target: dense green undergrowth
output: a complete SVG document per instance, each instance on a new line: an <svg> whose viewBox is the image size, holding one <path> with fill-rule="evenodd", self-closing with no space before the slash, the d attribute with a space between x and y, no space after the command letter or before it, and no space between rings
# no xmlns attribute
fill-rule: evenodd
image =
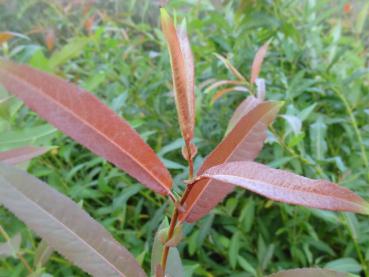
<svg viewBox="0 0 369 277"><path fill-rule="evenodd" d="M210 81L234 78L213 53L225 55L239 71L248 77L253 56L258 48L269 39L270 47L260 76L266 80L268 99L283 100L285 105L269 134L265 148L258 159L274 167L292 170L309 177L330 179L357 192L369 200L369 148L368 35L365 30L369 6L365 1L356 1L351 7L344 1L209 1L169 1L168 10L174 11L178 19L186 18L196 63L197 87L197 121L196 138L199 151L196 161L197 166L204 157L222 138L233 110L245 96L245 92L229 93L212 104L211 99L215 91L204 92ZM0 1L0 31L14 31L27 37L16 37L1 46L1 55L39 68L66 78L95 93L114 110L129 121L158 153L175 178L175 186L181 191L187 169L181 158L182 146L171 89L170 65L163 37L159 27L159 5L154 1L105 1L84 9L81 5L61 6L58 1ZM320 266L360 274L369 273L369 222L367 218L347 213L335 213L280 204L260 198L242 190L237 190L207 216L196 224L201 228L185 225L186 243L179 246L188 276L258 276L282 269L310 266ZM167 212L169 202L147 190L120 171L47 125L16 100L0 101L0 151L28 143L54 146L47 154L31 162L29 171L70 197L82 206L132 252L145 268L149 268L153 234ZM21 253L32 265L39 240L20 221L0 207L0 224L9 235L22 234ZM44 271L54 276L86 276L59 255L53 253ZM15 257L0 260L0 276L27 276L27 271L19 260ZM54 32L54 45L48 49L45 44L45 34Z"/></svg>

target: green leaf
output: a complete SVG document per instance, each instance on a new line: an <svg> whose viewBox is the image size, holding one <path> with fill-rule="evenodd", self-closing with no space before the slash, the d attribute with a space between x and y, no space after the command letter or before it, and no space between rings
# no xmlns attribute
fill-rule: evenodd
<svg viewBox="0 0 369 277"><path fill-rule="evenodd" d="M53 71L57 67L67 62L71 59L80 55L82 51L86 45L89 41L89 39L85 37L78 37L71 39L63 48L53 54L49 60L49 66Z"/></svg>
<svg viewBox="0 0 369 277"><path fill-rule="evenodd" d="M235 232L232 237L231 239L229 251L228 253L230 265L232 269L235 269L236 265L237 265L238 255L240 247L240 236L241 236L240 232Z"/></svg>
<svg viewBox="0 0 369 277"><path fill-rule="evenodd" d="M315 123L310 126L310 141L313 154L317 160L323 160L328 149L326 141L327 126L325 124L322 117L319 117Z"/></svg>
<svg viewBox="0 0 369 277"><path fill-rule="evenodd" d="M361 271L361 267L360 265L355 259L351 258L341 258L332 261L326 264L324 268L333 270L341 272L345 272L358 273Z"/></svg>
<svg viewBox="0 0 369 277"><path fill-rule="evenodd" d="M4 206L47 242L50 246L82 269L94 276L147 276L138 264L133 256L123 247L98 223L94 220L76 204L65 196L29 174L14 167L4 164L0 164L0 204Z"/></svg>
<svg viewBox="0 0 369 277"><path fill-rule="evenodd" d="M55 128L47 124L36 126L37 127L28 128L21 130L16 130L0 133L0 151L6 150L12 148L20 147L28 145L38 145L47 140L56 132Z"/></svg>

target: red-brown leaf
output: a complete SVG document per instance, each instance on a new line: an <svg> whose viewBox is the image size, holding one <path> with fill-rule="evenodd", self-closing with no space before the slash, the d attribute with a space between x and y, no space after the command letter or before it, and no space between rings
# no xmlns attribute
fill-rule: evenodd
<svg viewBox="0 0 369 277"><path fill-rule="evenodd" d="M14 34L11 32L0 32L0 44L1 44L9 40L14 37Z"/></svg>
<svg viewBox="0 0 369 277"><path fill-rule="evenodd" d="M252 84L255 82L259 75L263 61L267 52L268 46L270 44L266 43L261 47L259 48L255 56L251 69L251 78L250 83Z"/></svg>
<svg viewBox="0 0 369 277"><path fill-rule="evenodd" d="M172 69L173 83L175 94L175 98L179 121L181 131L187 146L192 139L194 131L195 113L194 79L194 66L193 57L189 41L187 35L186 30L184 26L177 30L172 20L166 10L162 8L161 11L161 21L163 33L167 42L169 51Z"/></svg>
<svg viewBox="0 0 369 277"><path fill-rule="evenodd" d="M274 119L281 105L280 103L272 102L264 102L259 105L240 120L236 126L208 156L202 165L199 170L199 176L209 168L223 163L232 161L249 160L254 160L261 150L266 136L267 127ZM234 186L213 180L205 179L199 181L191 189L187 197L182 203L186 211L180 214L180 221L194 222L205 215L222 200L228 194L232 191Z"/></svg>
<svg viewBox="0 0 369 277"><path fill-rule="evenodd" d="M98 155L103 157L125 171L144 185L163 195L170 193L172 181L169 173L154 152L142 139L133 128L90 93L66 81L24 65L17 65L10 62L0 61L0 83L11 93L22 99L29 107L50 123Z"/></svg>
<svg viewBox="0 0 369 277"><path fill-rule="evenodd" d="M248 161L241 161L237 162L226 163L210 168L198 178L209 178L234 185L242 187L275 201L315 208L338 211L345 211L358 213L369 214L369 203L348 189L326 180L314 180L286 171L271 168L259 163Z"/></svg>
<svg viewBox="0 0 369 277"><path fill-rule="evenodd" d="M241 103L237 108L233 114L228 124L226 134L234 128L241 118L245 116L247 114L257 106L263 102L262 100L253 96L249 96L244 100Z"/></svg>
<svg viewBox="0 0 369 277"><path fill-rule="evenodd" d="M10 150L4 152L0 152L0 161L1 161L8 164L16 164L24 162L41 155L47 152L48 150L47 148L43 147L39 147L25 146L27 147L23 147Z"/></svg>

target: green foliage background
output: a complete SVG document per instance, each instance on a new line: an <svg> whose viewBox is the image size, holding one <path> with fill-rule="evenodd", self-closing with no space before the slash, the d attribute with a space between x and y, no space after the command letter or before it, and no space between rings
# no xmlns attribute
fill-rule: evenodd
<svg viewBox="0 0 369 277"><path fill-rule="evenodd" d="M224 54L245 76L249 76L252 60L257 48L270 39L270 48L260 76L266 79L268 99L284 100L285 104L268 137L264 150L258 159L274 167L286 169L314 178L327 178L353 190L369 200L369 116L368 25L367 19L369 6L367 1L285 0L267 1L175 0L169 2L168 9L180 22L185 16L196 62L197 116L196 139L199 149L196 161L197 166L222 138L230 116L245 94L238 92L227 95L211 105L212 92L204 94L209 79L219 80L234 78L212 53ZM28 39L16 38L0 47L1 55L59 75L91 91L132 124L158 153L175 177L175 186L178 191L184 187L181 182L187 175L185 163L181 158L180 149L182 144L172 94L169 58L159 24L159 1L140 0L98 1L84 14L78 0L68 10L66 1L19 0L15 1L2 0L0 4L0 31L12 31L27 35ZM203 220L185 227L186 238L179 247L188 276L258 276L294 267L325 267L364 275L369 266L369 220L364 216L315 210L272 202L243 190L237 190ZM29 171L76 201L127 247L148 271L154 233L165 215L169 215L168 202L143 187L120 171L47 125L17 101L12 99L0 103L0 150L30 143L56 146L48 154L31 162ZM32 264L39 240L20 221L0 207L0 223L10 235L22 234L22 254ZM55 253L42 271L53 276L86 276L82 272ZM0 276L27 276L27 272L17 258L0 259ZM56 34L55 48L50 51L45 46L44 33L51 28ZM91 33L85 30L83 22L93 14L97 14ZM348 13L347 4L353 5Z"/></svg>

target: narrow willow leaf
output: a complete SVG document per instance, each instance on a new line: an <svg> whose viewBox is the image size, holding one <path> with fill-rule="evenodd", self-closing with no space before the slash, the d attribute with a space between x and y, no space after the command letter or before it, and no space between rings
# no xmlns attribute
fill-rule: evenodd
<svg viewBox="0 0 369 277"><path fill-rule="evenodd" d="M62 65L71 59L71 58L76 57L80 55L84 48L90 40L89 38L85 37L76 37L68 41L69 42L58 51L53 53L49 60L48 66L53 70L55 70L58 66Z"/></svg>
<svg viewBox="0 0 369 277"><path fill-rule="evenodd" d="M154 152L142 139L132 127L90 93L59 78L42 72L24 65L17 65L10 62L0 61L0 83L11 93L20 98L33 110L50 123L98 155L103 157L125 171L144 185L163 195L170 193L172 181L169 173Z"/></svg>
<svg viewBox="0 0 369 277"><path fill-rule="evenodd" d="M362 270L361 266L358 261L352 258L348 257L346 258L341 258L328 262L324 267L324 268L341 272L345 272L358 273Z"/></svg>
<svg viewBox="0 0 369 277"><path fill-rule="evenodd" d="M226 163L210 168L201 176L213 179L226 183L242 187L273 200L290 204L301 205L307 207L338 211L345 211L365 214L369 214L369 203L348 189L326 180L314 180L286 171L270 168L264 165L254 162L248 161L241 161Z"/></svg>
<svg viewBox="0 0 369 277"><path fill-rule="evenodd" d="M214 89L215 89L221 86L228 85L240 85L244 84L244 82L237 80L223 80L215 82L205 89L204 93L207 93Z"/></svg>
<svg viewBox="0 0 369 277"><path fill-rule="evenodd" d="M323 117L319 117L316 121L316 122L311 125L310 126L310 143L313 155L318 160L323 160L325 157L328 147L325 139L327 131L327 127L322 118Z"/></svg>
<svg viewBox="0 0 369 277"><path fill-rule="evenodd" d="M0 44L4 43L13 38L13 37L17 37L21 38L28 39L28 37L23 35L19 33L6 31L7 32L0 32Z"/></svg>
<svg viewBox="0 0 369 277"><path fill-rule="evenodd" d="M167 42L170 56L172 70L173 82L175 93L175 98L179 121L181 131L187 147L189 146L194 134L195 110L194 79L194 66L193 57L185 26L185 23L177 30L171 18L164 8L161 8L161 23L164 36Z"/></svg>
<svg viewBox="0 0 369 277"><path fill-rule="evenodd" d="M170 247L174 247L178 245L181 241L183 238L182 224L178 224L175 228L172 236L170 240L168 240L165 244L165 246Z"/></svg>
<svg viewBox="0 0 369 277"><path fill-rule="evenodd" d="M259 48L256 54L252 64L251 71L251 76L250 83L253 84L259 76L259 75L263 61L267 52L268 47L269 43L265 43L262 47Z"/></svg>
<svg viewBox="0 0 369 277"><path fill-rule="evenodd" d="M240 120L243 117L250 112L250 111L263 102L262 100L253 96L249 96L244 100L241 103L237 108L233 114L228 124L226 134L228 134Z"/></svg>
<svg viewBox="0 0 369 277"><path fill-rule="evenodd" d="M244 82L245 80L245 79L241 73L235 68L229 60L220 55L216 53L213 54L227 67L227 68L238 80Z"/></svg>
<svg viewBox="0 0 369 277"><path fill-rule="evenodd" d="M0 204L4 206L47 242L50 246L82 269L94 276L146 276L144 272L140 267L133 256L114 239L107 231L76 204L72 201L36 178L14 167L4 164L0 164Z"/></svg>
<svg viewBox="0 0 369 277"><path fill-rule="evenodd" d="M241 86L235 86L233 87L225 88L218 91L212 96L211 103L212 104L220 98L226 94L231 93L229 92L239 91L244 92L248 92L248 91L245 87Z"/></svg>
<svg viewBox="0 0 369 277"><path fill-rule="evenodd" d="M31 160L31 159L41 155L47 152L49 148L41 147L35 147L29 146L27 147L18 148L2 152L0 152L0 161L1 161L8 164L16 164Z"/></svg>
<svg viewBox="0 0 369 277"><path fill-rule="evenodd" d="M214 150L207 157L199 170L199 176L209 168L226 162L248 160L254 160L262 149L267 133L267 127L275 118L282 103L274 102L263 102L240 119L237 124ZM185 213L180 213L179 219L182 221L193 222L205 215L222 200L227 195L233 190L234 186L213 180L204 180L199 181L191 188L189 193L182 203L185 209Z"/></svg>
<svg viewBox="0 0 369 277"><path fill-rule="evenodd" d="M33 263L35 267L43 267L47 262L53 253L54 251L47 243L45 240L41 240L41 241L38 246L35 253L34 263Z"/></svg>
<svg viewBox="0 0 369 277"><path fill-rule="evenodd" d="M330 270L315 268L302 268L300 269L295 269L283 271L270 275L266 276L269 277L297 277L295 276L302 277L349 277L350 275L346 273L337 272Z"/></svg>
<svg viewBox="0 0 369 277"><path fill-rule="evenodd" d="M167 229L168 231L169 225L168 220L165 218L159 227L157 231L155 236L152 250L151 261L151 271L152 277L157 272L161 273L162 268L157 266L160 265L163 249L163 234L167 234ZM170 247L168 256L167 265L165 275L167 277L184 277L184 271L178 250L174 247Z"/></svg>
<svg viewBox="0 0 369 277"><path fill-rule="evenodd" d="M22 239L20 234L17 234L8 241L1 243L0 244L0 258L5 257L16 257L16 255L20 248Z"/></svg>
<svg viewBox="0 0 369 277"><path fill-rule="evenodd" d="M0 151L4 151L11 148L15 148L24 147L28 145L38 145L42 144L47 141L55 134L57 130L53 127L48 124L44 124L30 128L26 128L18 130L12 130L0 133Z"/></svg>

